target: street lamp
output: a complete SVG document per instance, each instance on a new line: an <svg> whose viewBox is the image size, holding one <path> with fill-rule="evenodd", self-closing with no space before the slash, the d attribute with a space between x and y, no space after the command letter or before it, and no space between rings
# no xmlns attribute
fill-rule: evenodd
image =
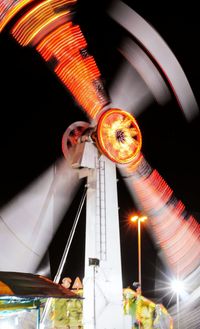
<svg viewBox="0 0 200 329"><path fill-rule="evenodd" d="M147 216L142 216L144 215L138 216L140 215L135 215L130 218L131 222L137 222L138 234L138 276L140 288L141 292L142 292L141 270L141 223L146 221L147 220Z"/></svg>

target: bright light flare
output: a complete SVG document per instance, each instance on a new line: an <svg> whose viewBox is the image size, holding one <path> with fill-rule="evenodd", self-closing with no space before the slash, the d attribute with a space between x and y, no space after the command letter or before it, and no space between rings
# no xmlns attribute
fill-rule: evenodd
<svg viewBox="0 0 200 329"><path fill-rule="evenodd" d="M181 294L184 290L185 286L184 288L184 282L181 280L176 279L172 280L170 284L171 288L171 290L177 294Z"/></svg>
<svg viewBox="0 0 200 329"><path fill-rule="evenodd" d="M143 216L138 219L142 222L145 222L147 220L147 216Z"/></svg>
<svg viewBox="0 0 200 329"><path fill-rule="evenodd" d="M130 222L136 222L138 220L138 216L136 215L134 216L132 216L130 220L132 221Z"/></svg>
<svg viewBox="0 0 200 329"><path fill-rule="evenodd" d="M141 216L135 215L131 217L130 220L132 222L140 221L141 222L145 222L147 220L147 216Z"/></svg>

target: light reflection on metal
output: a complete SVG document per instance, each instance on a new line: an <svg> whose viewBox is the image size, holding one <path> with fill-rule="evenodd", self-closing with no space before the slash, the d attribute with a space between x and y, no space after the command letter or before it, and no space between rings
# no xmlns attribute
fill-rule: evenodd
<svg viewBox="0 0 200 329"><path fill-rule="evenodd" d="M142 143L142 138L140 130L135 119L128 113L124 111L117 109L111 109L104 113L100 118L98 123L97 132L97 139L98 145L103 154L109 157L108 158L117 163L128 163L132 161L137 155L140 151Z"/></svg>

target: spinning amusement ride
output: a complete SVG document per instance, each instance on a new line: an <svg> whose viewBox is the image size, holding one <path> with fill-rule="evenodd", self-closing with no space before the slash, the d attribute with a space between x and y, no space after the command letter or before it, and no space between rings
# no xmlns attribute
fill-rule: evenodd
<svg viewBox="0 0 200 329"><path fill-rule="evenodd" d="M62 219L63 215L73 199L82 178L87 178L85 196L87 200L86 213L86 234L83 313L84 328L101 328L116 329L129 328L130 324L124 322L122 303L122 280L116 176L116 166L120 172L141 212L145 213L149 219L149 229L161 256L172 274L192 283L191 292L197 289L198 280L193 280L199 275L200 243L200 227L194 217L186 212L184 204L176 198L172 190L156 170L152 169L145 159L141 151L142 143L142 136L135 117L154 100L160 105L167 103L174 96L188 121L198 114L198 107L187 79L175 56L157 32L139 15L122 2L116 0L110 8L107 14L129 34L119 50L126 61L120 75L107 96L99 70L93 57L89 52L86 40L79 26L74 20L76 0L46 0L42 1L22 0L0 0L0 32L8 25L12 37L23 47L32 47L38 52L74 98L78 105L87 114L88 122L79 121L71 124L64 133L62 143L64 158L53 166L34 183L2 209L0 227L1 253L0 258L1 270L36 273L46 251ZM121 90L129 90L132 85L131 97L124 99ZM135 91L136 81L140 88Z"/></svg>

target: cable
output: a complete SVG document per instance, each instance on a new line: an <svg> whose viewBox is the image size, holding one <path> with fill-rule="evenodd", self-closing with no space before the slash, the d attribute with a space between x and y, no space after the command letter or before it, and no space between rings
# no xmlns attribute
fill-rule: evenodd
<svg viewBox="0 0 200 329"><path fill-rule="evenodd" d="M74 222L69 235L60 263L56 274L54 278L53 282L58 283L59 283L63 270L71 245L76 229L80 216L85 200L87 192L88 186L86 183L84 190L83 195L80 202L75 218ZM46 303L44 309L41 320L42 325L43 324L45 320L47 315L48 315L51 303L51 299L49 299Z"/></svg>

